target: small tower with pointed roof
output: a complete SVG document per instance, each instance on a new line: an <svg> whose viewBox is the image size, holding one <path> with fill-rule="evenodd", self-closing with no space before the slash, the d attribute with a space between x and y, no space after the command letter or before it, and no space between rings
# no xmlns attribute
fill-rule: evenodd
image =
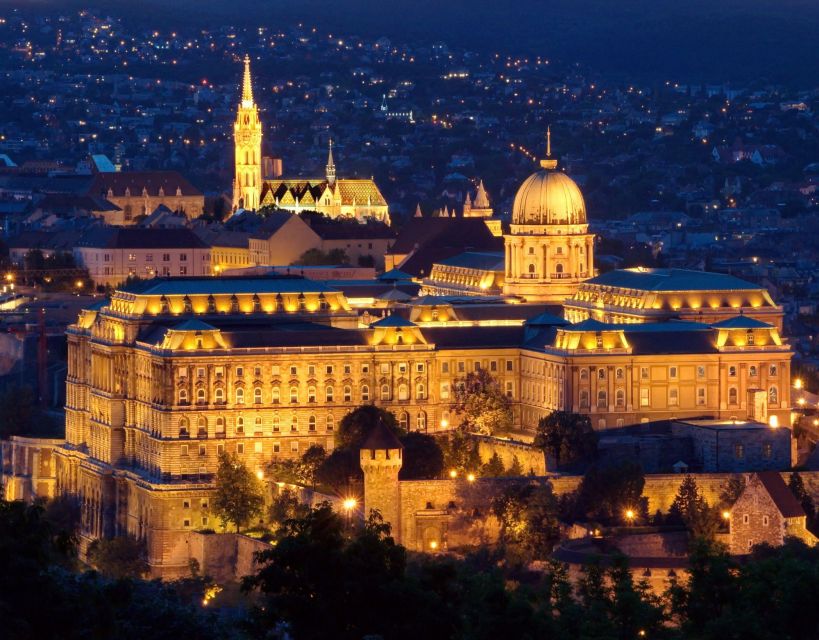
<svg viewBox="0 0 819 640"><path fill-rule="evenodd" d="M393 537L398 541L401 537L401 507L399 473L402 466L403 446L396 436L380 419L379 422L366 438L360 449L360 465L364 474L364 514L366 518L373 509L380 512L385 522L391 524Z"/></svg>
<svg viewBox="0 0 819 640"><path fill-rule="evenodd" d="M235 172L233 187L233 207L256 210L259 206L262 183L262 160L261 156L262 128L257 108L253 98L252 82L249 56L245 54L241 99L237 109L237 114L234 126Z"/></svg>
<svg viewBox="0 0 819 640"><path fill-rule="evenodd" d="M334 186L336 179L336 167L335 167L332 149L333 149L333 142L331 138L329 142L328 159L326 167L326 177L328 185L332 188Z"/></svg>

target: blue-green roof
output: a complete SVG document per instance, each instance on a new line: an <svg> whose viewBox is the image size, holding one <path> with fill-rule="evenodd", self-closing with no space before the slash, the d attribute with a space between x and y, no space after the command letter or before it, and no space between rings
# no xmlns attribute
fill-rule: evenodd
<svg viewBox="0 0 819 640"><path fill-rule="evenodd" d="M214 331L218 330L217 328L200 320L194 318L186 320L179 324L172 327L172 330L177 331Z"/></svg>
<svg viewBox="0 0 819 640"><path fill-rule="evenodd" d="M380 275L377 279L382 281L403 280L412 280L412 276L409 274L399 269L392 269Z"/></svg>
<svg viewBox="0 0 819 640"><path fill-rule="evenodd" d="M370 327L374 328L397 327L416 327L416 324L404 318L399 315L393 314L370 324Z"/></svg>
<svg viewBox="0 0 819 640"><path fill-rule="evenodd" d="M734 329L755 329L760 328L769 329L773 327L772 325L748 316L738 315L710 325L715 328Z"/></svg>
<svg viewBox="0 0 819 640"><path fill-rule="evenodd" d="M587 331L622 331L628 334L637 333L678 332L703 331L710 331L711 327L703 323L673 320L666 322L638 323L607 323L592 319L587 319L578 323L566 326L563 330L576 332Z"/></svg>
<svg viewBox="0 0 819 640"><path fill-rule="evenodd" d="M547 312L545 312L525 321L526 325L531 327L538 326L561 326L569 324L568 321L561 317Z"/></svg>
<svg viewBox="0 0 819 640"><path fill-rule="evenodd" d="M760 286L727 274L682 269L652 268L631 268L614 270L586 281L591 284L647 291L687 291L760 290Z"/></svg>
<svg viewBox="0 0 819 640"><path fill-rule="evenodd" d="M171 278L156 278L136 283L120 290L138 295L181 295L279 293L294 293L309 292L314 293L335 291L321 282L294 276L247 276L233 277L225 276L215 277L189 278L185 277Z"/></svg>
<svg viewBox="0 0 819 640"><path fill-rule="evenodd" d="M504 267L504 254L501 252L465 252L439 261L439 264L470 269L489 271L503 271Z"/></svg>

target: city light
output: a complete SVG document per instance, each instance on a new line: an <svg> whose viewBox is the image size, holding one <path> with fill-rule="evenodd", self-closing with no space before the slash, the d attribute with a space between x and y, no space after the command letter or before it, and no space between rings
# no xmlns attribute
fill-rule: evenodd
<svg viewBox="0 0 819 640"><path fill-rule="evenodd" d="M467 481L471 483L475 481L476 479L476 477L474 473L469 473L467 476Z"/></svg>
<svg viewBox="0 0 819 640"><path fill-rule="evenodd" d="M429 544L431 550L435 551L438 547L438 543L436 540L432 540Z"/></svg>
<svg viewBox="0 0 819 640"><path fill-rule="evenodd" d="M731 515L729 511L725 510L721 513L723 520L729 521Z"/></svg>
<svg viewBox="0 0 819 640"><path fill-rule="evenodd" d="M458 474L457 470L453 469L449 471L449 477L453 479L457 478Z"/></svg>
<svg viewBox="0 0 819 640"><path fill-rule="evenodd" d="M264 474L263 470L260 469L256 471L256 476L258 479L259 480L263 480L264 478Z"/></svg>
<svg viewBox="0 0 819 640"><path fill-rule="evenodd" d="M357 499L350 497L343 500L343 506L346 511L350 511L356 508L357 504Z"/></svg>
<svg viewBox="0 0 819 640"><path fill-rule="evenodd" d="M801 390L803 387L803 382L801 378L798 378L794 380L794 385L793 385L796 390Z"/></svg>

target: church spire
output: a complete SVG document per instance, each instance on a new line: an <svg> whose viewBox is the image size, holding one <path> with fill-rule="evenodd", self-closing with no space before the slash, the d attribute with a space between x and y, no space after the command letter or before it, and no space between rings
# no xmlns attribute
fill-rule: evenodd
<svg viewBox="0 0 819 640"><path fill-rule="evenodd" d="M244 61L244 69L242 93L242 106L246 108L253 106L253 99L252 84L250 66L250 59L249 55L245 54Z"/></svg>
<svg viewBox="0 0 819 640"><path fill-rule="evenodd" d="M551 135L550 126L551 125L547 126L546 139L546 159L540 161L541 167L548 170L553 170L557 168L557 160L551 159Z"/></svg>
<svg viewBox="0 0 819 640"><path fill-rule="evenodd" d="M332 152L333 144L332 137L329 141L328 159L326 167L326 178L329 185L332 186L334 185L336 178L336 169Z"/></svg>

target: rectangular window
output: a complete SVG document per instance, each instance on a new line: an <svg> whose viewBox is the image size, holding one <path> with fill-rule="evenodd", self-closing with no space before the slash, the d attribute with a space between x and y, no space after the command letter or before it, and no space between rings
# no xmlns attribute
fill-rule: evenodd
<svg viewBox="0 0 819 640"><path fill-rule="evenodd" d="M261 441L258 441L254 442L254 452L257 453L262 453L263 451L263 444Z"/></svg>
<svg viewBox="0 0 819 640"><path fill-rule="evenodd" d="M299 445L298 441L292 441L291 444L291 452L296 453L299 451Z"/></svg>
<svg viewBox="0 0 819 640"><path fill-rule="evenodd" d="M136 254L132 253L129 253L128 256L128 260L131 261L136 261Z"/></svg>
<svg viewBox="0 0 819 640"><path fill-rule="evenodd" d="M388 374L390 371L390 364L385 362L380 364L380 372L383 374Z"/></svg>
<svg viewBox="0 0 819 640"><path fill-rule="evenodd" d="M425 363L421 362L417 362L419 363L416 363L416 372L419 373L423 373L425 370Z"/></svg>
<svg viewBox="0 0 819 640"><path fill-rule="evenodd" d="M187 254L183 253L179 256L180 261L183 262L187 261Z"/></svg>
<svg viewBox="0 0 819 640"><path fill-rule="evenodd" d="M648 367L641 367L640 370L640 378L643 380L647 380L650 378L650 374L649 369Z"/></svg>
<svg viewBox="0 0 819 640"><path fill-rule="evenodd" d="M183 444L185 445L181 445L181 447L180 452L181 456L187 457L189 455L188 451L188 444Z"/></svg>
<svg viewBox="0 0 819 640"><path fill-rule="evenodd" d="M672 379L677 379L678 377L678 369L676 366L673 366L669 367L669 378Z"/></svg>
<svg viewBox="0 0 819 640"><path fill-rule="evenodd" d="M505 385L506 394L508 398L513 398L514 392L514 383L511 381L507 381Z"/></svg>
<svg viewBox="0 0 819 640"><path fill-rule="evenodd" d="M145 255L145 261L148 262L152 262L153 260L153 254L149 253Z"/></svg>
<svg viewBox="0 0 819 640"><path fill-rule="evenodd" d="M449 372L449 363L447 362L442 362L441 365L441 373L446 374L450 373Z"/></svg>
<svg viewBox="0 0 819 640"><path fill-rule="evenodd" d="M464 361L460 361L457 363L457 367L458 373L464 373L465 371L465 363Z"/></svg>
<svg viewBox="0 0 819 640"><path fill-rule="evenodd" d="M441 383L440 392L440 397L442 400L450 398L450 383Z"/></svg>
<svg viewBox="0 0 819 640"><path fill-rule="evenodd" d="M490 361L490 371L494 373L495 372L498 370L497 361L493 360L494 361Z"/></svg>
<svg viewBox="0 0 819 640"><path fill-rule="evenodd" d="M506 371L508 372L512 372L513 370L513 361L511 360L506 360Z"/></svg>
<svg viewBox="0 0 819 640"><path fill-rule="evenodd" d="M297 376L298 372L298 370L296 366L291 366L290 369L290 375L293 376Z"/></svg>
<svg viewBox="0 0 819 640"><path fill-rule="evenodd" d="M640 391L640 407L650 407L650 390L646 388L642 388Z"/></svg>
<svg viewBox="0 0 819 640"><path fill-rule="evenodd" d="M217 444L217 456L222 456L220 455L224 454L224 444Z"/></svg>
<svg viewBox="0 0 819 640"><path fill-rule="evenodd" d="M200 457L204 457L206 454L206 445L200 444L198 448L198 453Z"/></svg>
<svg viewBox="0 0 819 640"><path fill-rule="evenodd" d="M734 455L737 460L744 460L744 445L738 443L734 445Z"/></svg>
<svg viewBox="0 0 819 640"><path fill-rule="evenodd" d="M669 389L669 406L675 407L679 405L679 393L677 389Z"/></svg>
<svg viewBox="0 0 819 640"><path fill-rule="evenodd" d="M697 366L697 378L700 379L704 379L706 374L706 370L705 366L699 365L701 366Z"/></svg>
<svg viewBox="0 0 819 640"><path fill-rule="evenodd" d="M345 365L344 364L343 371L344 375L351 375L351 369L352 369L351 365L347 365L349 364Z"/></svg>
<svg viewBox="0 0 819 640"><path fill-rule="evenodd" d="M239 377L243 377L243 367L240 366L236 368L236 376Z"/></svg>
<svg viewBox="0 0 819 640"><path fill-rule="evenodd" d="M361 366L361 370L362 374L368 374L370 370L369 365L367 364L362 364Z"/></svg>
<svg viewBox="0 0 819 640"><path fill-rule="evenodd" d="M237 454L244 454L244 443L237 443Z"/></svg>
<svg viewBox="0 0 819 640"><path fill-rule="evenodd" d="M697 406L706 406L706 389L703 387L699 387L697 390Z"/></svg>
<svg viewBox="0 0 819 640"><path fill-rule="evenodd" d="M164 254L163 255L163 261L165 262L169 262L170 260L170 254L166 253Z"/></svg>
<svg viewBox="0 0 819 640"><path fill-rule="evenodd" d="M187 275L187 267L185 266L180 266L180 275L185 276L183 275Z"/></svg>
<svg viewBox="0 0 819 640"><path fill-rule="evenodd" d="M767 459L771 459L773 451L771 443L763 443L762 452L763 458Z"/></svg>
<svg viewBox="0 0 819 640"><path fill-rule="evenodd" d="M334 368L333 365L327 365L325 368L325 374L329 376L332 376L334 372Z"/></svg>

